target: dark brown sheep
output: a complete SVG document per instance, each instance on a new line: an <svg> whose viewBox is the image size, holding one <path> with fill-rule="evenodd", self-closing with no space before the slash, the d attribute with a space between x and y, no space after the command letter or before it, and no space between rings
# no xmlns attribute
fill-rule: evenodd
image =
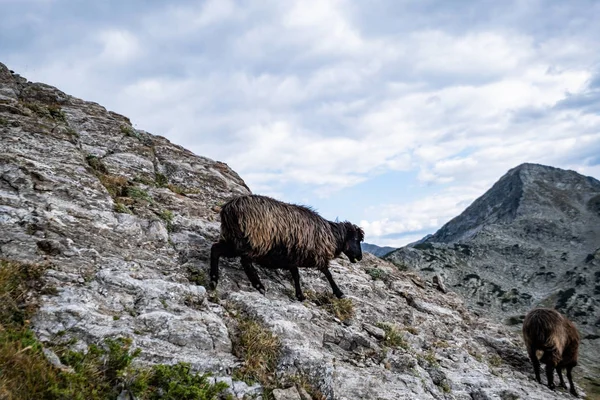
<svg viewBox="0 0 600 400"><path fill-rule="evenodd" d="M301 301L305 298L301 289L298 268L316 268L323 272L330 284L335 295L339 298L345 296L335 283L328 267L329 261L344 252L352 262L363 259L360 243L364 238L364 230L349 222L332 222L325 219L308 207L285 203L265 196L255 195L248 195L234 198L225 204L220 211L221 221L221 231L220 240L211 247L211 265L210 276L212 289L216 288L219 277L218 262L220 257L241 257L241 263L252 285L264 295L265 290L251 262L255 262L265 268L273 268L289 269L292 275L297 299Z"/></svg>
<svg viewBox="0 0 600 400"><path fill-rule="evenodd" d="M529 312L524 319L523 328L523 335L527 348L528 354L533 364L536 380L541 384L540 373L540 361L546 365L546 372L549 389L554 389L554 369L556 369L559 377L561 387L566 388L561 369L565 368L570 387L570 393L577 396L571 373L573 368L577 365L580 336L574 324L554 309L538 308ZM542 357L538 361L537 351L543 351Z"/></svg>

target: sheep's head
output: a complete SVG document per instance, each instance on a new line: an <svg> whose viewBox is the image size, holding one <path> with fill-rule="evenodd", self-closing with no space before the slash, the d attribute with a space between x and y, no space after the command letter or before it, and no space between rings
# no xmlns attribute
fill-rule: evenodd
<svg viewBox="0 0 600 400"><path fill-rule="evenodd" d="M349 222L343 222L346 229L346 234L344 247L343 252L349 259L353 263L362 260L362 251L360 243L364 240L364 231L360 227Z"/></svg>

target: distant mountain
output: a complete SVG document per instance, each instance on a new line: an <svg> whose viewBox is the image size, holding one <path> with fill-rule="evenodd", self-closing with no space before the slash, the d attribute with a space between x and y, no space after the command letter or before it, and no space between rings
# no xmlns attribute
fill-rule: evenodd
<svg viewBox="0 0 600 400"><path fill-rule="evenodd" d="M378 246L373 244L365 243L361 243L361 247L364 252L367 252L372 254L378 257L382 257L394 250L396 250L396 248L387 246L383 247Z"/></svg>
<svg viewBox="0 0 600 400"><path fill-rule="evenodd" d="M416 270L426 276L440 275L449 288L463 295L472 308L520 328L524 313L536 306L555 307L575 321L584 339L582 355L584 364L600 366L600 181L574 172L536 164L523 164L510 170L482 196L476 200L462 213L447 223L433 235L412 246L406 246L384 257L402 267Z"/></svg>

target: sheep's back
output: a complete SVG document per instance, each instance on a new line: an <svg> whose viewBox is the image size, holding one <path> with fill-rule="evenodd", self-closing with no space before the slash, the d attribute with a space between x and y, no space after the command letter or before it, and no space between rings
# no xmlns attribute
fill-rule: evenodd
<svg viewBox="0 0 600 400"><path fill-rule="evenodd" d="M235 198L223 206L221 213L221 234L223 238L239 245L247 256L258 258L266 256L270 250L276 247L285 247L287 251L301 262L318 263L332 259L335 252L335 240L329 222L307 207L284 203L267 197L254 195Z"/></svg>

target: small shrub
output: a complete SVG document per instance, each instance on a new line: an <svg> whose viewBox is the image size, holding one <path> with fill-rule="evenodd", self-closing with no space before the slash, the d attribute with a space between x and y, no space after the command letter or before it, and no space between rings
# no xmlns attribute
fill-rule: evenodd
<svg viewBox="0 0 600 400"><path fill-rule="evenodd" d="M122 213L133 214L133 212L124 204L120 202L115 202L114 209L114 211L118 213Z"/></svg>
<svg viewBox="0 0 600 400"><path fill-rule="evenodd" d="M449 383L445 380L443 380L440 384L439 386L445 394L446 393L450 393L451 391L451 389Z"/></svg>
<svg viewBox="0 0 600 400"><path fill-rule="evenodd" d="M167 187L168 183L168 179L165 175L160 173L156 173L155 176L155 182L158 187Z"/></svg>
<svg viewBox="0 0 600 400"><path fill-rule="evenodd" d="M186 193L186 189L178 185L172 184L167 184L166 187L173 192L180 195L185 195Z"/></svg>
<svg viewBox="0 0 600 400"><path fill-rule="evenodd" d="M139 133L132 127L130 126L125 125L121 125L120 128L121 133L122 133L127 137L133 137L139 139L140 137Z"/></svg>
<svg viewBox="0 0 600 400"><path fill-rule="evenodd" d="M46 106L41 104L26 102L22 102L21 104L33 112L38 116L45 118L52 119L56 121L62 122L66 122L66 115L58 104Z"/></svg>
<svg viewBox="0 0 600 400"><path fill-rule="evenodd" d="M502 363L502 359L499 355L495 354L490 357L489 356L488 362L490 366L495 367L499 367Z"/></svg>
<svg viewBox="0 0 600 400"><path fill-rule="evenodd" d="M324 292L318 293L309 290L304 292L307 299L313 302L313 303L329 312L337 318L342 321L350 319L354 316L354 306L352 300L348 298L337 299L333 294Z"/></svg>
<svg viewBox="0 0 600 400"><path fill-rule="evenodd" d="M174 365L160 365L154 366L143 384L138 383L138 387L133 387L132 392L141 398L149 400L215 400L223 398L224 393L228 386L225 382L210 383L208 379L210 374L200 374L192 372L190 364L186 363L179 363ZM230 395L226 399L233 399Z"/></svg>
<svg viewBox="0 0 600 400"><path fill-rule="evenodd" d="M388 277L388 273L385 271L381 269L377 268L373 268L366 271L371 276L373 280L377 280L386 281Z"/></svg>
<svg viewBox="0 0 600 400"><path fill-rule="evenodd" d="M199 286L207 287L208 282L206 274L203 270L196 268L191 268L191 266L188 270L188 279L190 282L195 284Z"/></svg>
<svg viewBox="0 0 600 400"><path fill-rule="evenodd" d="M99 174L99 179L102 184L113 198L120 197L126 195L128 188L128 181L126 177L121 176L117 175L105 174Z"/></svg>
<svg viewBox="0 0 600 400"><path fill-rule="evenodd" d="M435 354L436 353L431 350L430 350L422 356L423 360L424 360L433 367L439 367L439 365L436 359Z"/></svg>
<svg viewBox="0 0 600 400"><path fill-rule="evenodd" d="M7 126L9 123L10 122L6 119L2 117L0 117L0 126Z"/></svg>
<svg viewBox="0 0 600 400"><path fill-rule="evenodd" d="M270 387L274 385L275 381L275 371L279 359L281 344L279 338L258 322L247 317L239 319L235 337L231 340L233 341L233 353L244 361L243 366L234 371L234 378L248 382L257 381L266 387Z"/></svg>
<svg viewBox="0 0 600 400"><path fill-rule="evenodd" d="M65 122L66 124L66 115L62 110L60 106L56 105L51 105L47 107L48 111L48 113L52 119L57 120L55 121Z"/></svg>
<svg viewBox="0 0 600 400"><path fill-rule="evenodd" d="M125 188L124 195L131 198L138 200L142 200L150 202L153 202L153 200L149 194L148 193L148 192L140 188L133 186L129 186Z"/></svg>
<svg viewBox="0 0 600 400"><path fill-rule="evenodd" d="M25 102L21 102L22 105L26 108L30 110L37 115L41 117L49 118L51 117L49 112L48 109L40 105L35 103Z"/></svg>
<svg viewBox="0 0 600 400"><path fill-rule="evenodd" d="M385 331L385 337L383 340L383 344L389 347L408 349L409 347L408 343L404 340L404 336L402 334L394 325L387 323L378 323L377 326Z"/></svg>
<svg viewBox="0 0 600 400"><path fill-rule="evenodd" d="M173 212L169 210L162 210L159 215L162 220L165 221L167 230L169 232L171 232L173 228L172 221L173 223L174 216Z"/></svg>
<svg viewBox="0 0 600 400"><path fill-rule="evenodd" d="M90 154L86 155L86 160L88 164L92 169L95 173L104 174L108 174L108 170L104 164L101 159L100 160L97 156Z"/></svg>

